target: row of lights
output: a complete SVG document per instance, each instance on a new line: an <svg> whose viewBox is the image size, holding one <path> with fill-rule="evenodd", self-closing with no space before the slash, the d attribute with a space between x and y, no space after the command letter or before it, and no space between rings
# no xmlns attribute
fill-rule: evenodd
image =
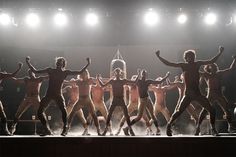
<svg viewBox="0 0 236 157"><path fill-rule="evenodd" d="M153 26L157 25L160 21L160 18L158 14L153 9L149 9L144 15L144 23L149 26ZM38 14L34 13L29 13L25 18L25 23L29 26L33 28L39 26L40 22L40 18ZM53 19L55 24L60 27L66 26L68 24L68 20L67 16L64 12L60 11L56 14L55 14ZM93 12L89 12L85 17L85 22L90 26L94 26L99 23L99 18L97 14ZM0 15L0 24L5 26L9 25L13 23L13 18L9 15L7 13L3 13L1 14ZM216 23L217 22L217 18L216 14L209 12L209 13L205 15L204 20L205 23L209 25L212 25ZM180 24L184 24L188 21L188 17L186 14L182 13L177 18L177 22Z"/></svg>

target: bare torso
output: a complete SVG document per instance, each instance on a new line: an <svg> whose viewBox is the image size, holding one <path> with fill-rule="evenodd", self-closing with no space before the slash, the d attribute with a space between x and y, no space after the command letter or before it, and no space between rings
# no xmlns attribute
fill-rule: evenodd
<svg viewBox="0 0 236 157"><path fill-rule="evenodd" d="M24 80L26 87L26 97L39 96L39 93L40 89L43 79L41 78L25 78Z"/></svg>
<svg viewBox="0 0 236 157"><path fill-rule="evenodd" d="M77 83L79 87L79 89L80 97L83 97L90 96L91 86L93 82L92 79L89 79L85 80L78 80L78 83Z"/></svg>
<svg viewBox="0 0 236 157"><path fill-rule="evenodd" d="M125 80L111 80L110 85L111 83L112 88L112 92L114 97L122 97L123 99L124 95L124 86L126 82Z"/></svg>
<svg viewBox="0 0 236 157"><path fill-rule="evenodd" d="M69 97L71 102L74 102L78 101L79 97L79 87L77 86L71 86L73 87L69 87L67 90L67 93Z"/></svg>
<svg viewBox="0 0 236 157"><path fill-rule="evenodd" d="M150 84L149 85L148 80L138 80L137 84L140 98L145 98L149 96L148 92L148 88Z"/></svg>
<svg viewBox="0 0 236 157"><path fill-rule="evenodd" d="M165 103L166 97L166 90L162 87L155 87L154 91L153 89L155 96L155 104L165 104L166 102Z"/></svg>
<svg viewBox="0 0 236 157"><path fill-rule="evenodd" d="M139 94L138 87L136 85L132 85L130 88L130 102L133 103L137 103L138 105L139 98Z"/></svg>
<svg viewBox="0 0 236 157"><path fill-rule="evenodd" d="M190 91L190 93L194 92L196 94L200 94L199 85L200 76L199 72L200 64L199 66L198 62L193 62L195 63L185 63L183 67L182 67L184 79L185 81L185 86L186 84L185 89L186 87L185 92L185 94L188 94Z"/></svg>
<svg viewBox="0 0 236 157"><path fill-rule="evenodd" d="M102 87L97 85L96 86L92 86L92 98L94 103L99 103L104 101L104 91Z"/></svg>

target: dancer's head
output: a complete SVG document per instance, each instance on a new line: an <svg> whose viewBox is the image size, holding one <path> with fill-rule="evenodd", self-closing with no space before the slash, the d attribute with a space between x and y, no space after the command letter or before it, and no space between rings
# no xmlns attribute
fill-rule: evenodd
<svg viewBox="0 0 236 157"><path fill-rule="evenodd" d="M212 63L214 64L209 64L204 66L204 71L208 72L209 73L216 73L219 69L216 63Z"/></svg>
<svg viewBox="0 0 236 157"><path fill-rule="evenodd" d="M141 73L141 75L142 79L146 79L147 76L147 72L144 68Z"/></svg>
<svg viewBox="0 0 236 157"><path fill-rule="evenodd" d="M193 63L195 61L196 55L195 50L188 50L184 52L184 60L188 63Z"/></svg>
<svg viewBox="0 0 236 157"><path fill-rule="evenodd" d="M30 77L31 78L35 78L35 74L31 71L33 70L28 69L28 74Z"/></svg>
<svg viewBox="0 0 236 157"><path fill-rule="evenodd" d="M114 75L116 78L120 78L122 73L122 70L120 68L116 68L115 70L114 68Z"/></svg>
<svg viewBox="0 0 236 157"><path fill-rule="evenodd" d="M66 66L66 59L63 57L57 57L55 58L56 62L55 65L56 63L57 68L65 68Z"/></svg>

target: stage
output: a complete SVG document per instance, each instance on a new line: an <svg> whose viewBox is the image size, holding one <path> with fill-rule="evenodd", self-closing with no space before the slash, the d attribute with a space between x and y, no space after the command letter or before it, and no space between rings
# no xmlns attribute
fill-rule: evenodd
<svg viewBox="0 0 236 157"><path fill-rule="evenodd" d="M124 157L139 156L146 157L150 156L169 157L221 157L236 157L236 135L222 134L216 137L210 136L200 136L180 135L171 137L163 136L137 136L133 137L117 136L69 136L65 137L59 136L48 136L44 137L36 136L12 136L8 137L4 136L0 136L0 157L43 157L47 156L58 157L80 156L85 157L95 156L114 157Z"/></svg>

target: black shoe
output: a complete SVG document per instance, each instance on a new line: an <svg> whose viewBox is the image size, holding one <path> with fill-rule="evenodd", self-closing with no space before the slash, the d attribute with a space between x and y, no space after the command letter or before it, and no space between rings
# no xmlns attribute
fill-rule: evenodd
<svg viewBox="0 0 236 157"><path fill-rule="evenodd" d="M64 127L63 128L63 132L62 130L61 136L66 136L68 133L69 128L70 127L66 126Z"/></svg>
<svg viewBox="0 0 236 157"><path fill-rule="evenodd" d="M213 129L211 129L211 134L214 136L219 136L219 135L215 128Z"/></svg>
<svg viewBox="0 0 236 157"><path fill-rule="evenodd" d="M126 136L130 136L129 133L129 128L127 127L122 129L124 130L123 131Z"/></svg>
<svg viewBox="0 0 236 157"><path fill-rule="evenodd" d="M194 135L197 136L199 136L200 132L200 127L197 127Z"/></svg>
<svg viewBox="0 0 236 157"><path fill-rule="evenodd" d="M167 136L172 136L172 134L171 125L169 124L167 124L166 132Z"/></svg>

